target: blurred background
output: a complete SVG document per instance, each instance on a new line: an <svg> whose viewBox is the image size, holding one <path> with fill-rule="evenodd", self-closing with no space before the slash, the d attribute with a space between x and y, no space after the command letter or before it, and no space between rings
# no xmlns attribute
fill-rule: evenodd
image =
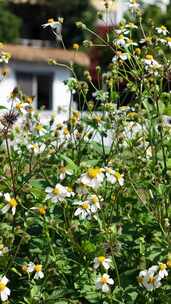
<svg viewBox="0 0 171 304"><path fill-rule="evenodd" d="M40 0L0 0L0 42L5 43L3 51L10 52L12 56L8 68L3 64L1 64L2 75L5 68L7 72L7 78L1 81L0 86L1 93L0 98L0 103L8 102L9 94L17 85L26 94L30 96L34 96L34 107L41 110L42 106L46 117L52 110L58 113L62 120L66 115L64 113L67 109L72 97L64 83L73 75L64 65L68 65L72 62L75 66L81 78L83 69L89 70L94 83L97 81L96 66L100 64L104 70L110 62L113 55L111 51L97 48L84 48L82 45L77 52L73 48L74 43L81 45L83 40L88 39L93 39L88 31L83 31L76 26L76 22L81 21L97 33L102 37L114 29L123 17L127 19L128 1L121 0L117 1L109 0ZM165 24L170 32L171 30L171 1L153 1L148 0L144 1L138 1L143 8L143 21L145 24L145 30L149 30L154 22L157 25ZM41 24L45 24L49 18L58 19L58 17L63 17L64 21L62 25L62 36L67 49L63 49L61 42L56 40L49 25L44 30ZM62 65L57 67L48 64L49 57L56 60ZM106 10L105 5L107 1L109 8Z"/></svg>

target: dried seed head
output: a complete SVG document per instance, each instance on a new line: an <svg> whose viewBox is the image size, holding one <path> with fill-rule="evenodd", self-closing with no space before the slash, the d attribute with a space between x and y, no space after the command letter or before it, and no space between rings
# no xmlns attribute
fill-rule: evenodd
<svg viewBox="0 0 171 304"><path fill-rule="evenodd" d="M0 121L3 126L7 128L11 128L16 121L17 121L18 117L19 114L16 112L12 110L12 111L7 112L0 117Z"/></svg>

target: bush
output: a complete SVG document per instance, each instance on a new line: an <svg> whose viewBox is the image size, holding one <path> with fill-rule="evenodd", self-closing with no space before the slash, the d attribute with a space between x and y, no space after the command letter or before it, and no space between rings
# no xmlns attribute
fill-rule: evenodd
<svg viewBox="0 0 171 304"><path fill-rule="evenodd" d="M84 80L79 81L73 70L73 77L68 80L67 85L73 95L77 93L81 102L85 103L88 109L86 113L69 110L69 120L60 124L54 115L43 125L39 113L34 112L31 105L33 100L16 89L11 93L11 109L1 115L1 162L0 233L1 237L0 252L0 294L2 301L9 299L10 303L30 304L39 303L81 303L85 304L94 303L124 303L128 304L157 303L170 304L170 271L171 263L170 230L171 211L170 207L171 155L170 126L164 115L170 106L171 95L169 86L170 60L165 57L164 50L170 47L170 38L165 27L155 28L152 39L144 32L139 5L131 0L130 7L133 22L115 29L110 41L104 40L99 43L113 50L114 55L108 70L102 75L100 67L96 67L99 78L98 88L92 83L90 73L86 71ZM140 41L131 41L133 31L141 32ZM129 92L129 103L126 107L120 105ZM88 93L93 88L94 92L91 100L87 99ZM20 114L22 118L22 126L16 124ZM79 23L83 30L89 31L86 25ZM135 15L139 25L134 23ZM2 53L1 61L6 59Z"/></svg>
<svg viewBox="0 0 171 304"><path fill-rule="evenodd" d="M8 9L7 5L5 5L2 1L0 4L0 41L3 42L9 43L11 42L15 42L17 38L19 38L21 23L20 18L11 13Z"/></svg>

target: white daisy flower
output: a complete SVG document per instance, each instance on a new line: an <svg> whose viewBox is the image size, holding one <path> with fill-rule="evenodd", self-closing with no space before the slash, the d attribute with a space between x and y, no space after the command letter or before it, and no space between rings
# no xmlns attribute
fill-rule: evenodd
<svg viewBox="0 0 171 304"><path fill-rule="evenodd" d="M157 69L155 68L159 68L162 66L155 60L154 60L153 56L148 54L149 55L146 55L145 59L143 61L145 65L146 68L150 68L148 67L152 68Z"/></svg>
<svg viewBox="0 0 171 304"><path fill-rule="evenodd" d="M34 143L29 145L28 144L28 149L33 153L36 155L43 153L46 147L47 146L43 143Z"/></svg>
<svg viewBox="0 0 171 304"><path fill-rule="evenodd" d="M87 201L88 200L90 204L90 208L92 213L95 213L99 210L97 209L101 209L99 199L97 196L98 195L91 195L87 197Z"/></svg>
<svg viewBox="0 0 171 304"><path fill-rule="evenodd" d="M44 199L49 200L50 200L55 203L59 201L59 202L64 200L65 198L70 196L69 191L67 191L66 187L65 187L58 183L54 188L50 187L47 187L45 190L45 191L47 194L46 198Z"/></svg>
<svg viewBox="0 0 171 304"><path fill-rule="evenodd" d="M105 173L107 181L111 183L111 184L115 184L117 181L116 177L115 176L115 170L113 170L113 169L109 167L110 168L106 167L105 169Z"/></svg>
<svg viewBox="0 0 171 304"><path fill-rule="evenodd" d="M153 291L155 289L160 287L161 285L161 279L159 275L157 274L158 266L156 265L151 267L147 270L141 271L139 274L138 278L138 282L140 286L145 288L149 291Z"/></svg>
<svg viewBox="0 0 171 304"><path fill-rule="evenodd" d="M6 276L1 277L3 276L1 276L0 279L0 295L1 301L7 301L9 296L10 296L11 291L10 290L7 286L6 286L9 280L8 280Z"/></svg>
<svg viewBox="0 0 171 304"><path fill-rule="evenodd" d="M133 29L137 29L138 27L138 26L131 22L130 22L124 26L126 27L124 28Z"/></svg>
<svg viewBox="0 0 171 304"><path fill-rule="evenodd" d="M115 171L114 175L116 179L120 186L123 186L124 184L124 179L123 174L118 173L120 172Z"/></svg>
<svg viewBox="0 0 171 304"><path fill-rule="evenodd" d="M169 32L165 26L163 25L159 27L156 27L156 30L158 34L163 34L164 36L168 34Z"/></svg>
<svg viewBox="0 0 171 304"><path fill-rule="evenodd" d="M108 277L110 276L106 273L101 276L97 278L96 283L96 287L97 289L101 289L103 293L104 292L106 293L110 291L110 285L113 285L114 284L114 280L112 278Z"/></svg>
<svg viewBox="0 0 171 304"><path fill-rule="evenodd" d="M121 174L118 172L109 167L106 167L105 170L106 177L108 182L112 183L110 184L115 184L117 181L121 187L122 186L124 185L124 179L123 174Z"/></svg>
<svg viewBox="0 0 171 304"><path fill-rule="evenodd" d="M17 202L15 198L10 198L12 197L8 194L10 193L6 193L5 192L4 197L7 203L1 210L2 215L3 214L7 213L10 209L11 207L12 213L14 216L16 212L16 210Z"/></svg>
<svg viewBox="0 0 171 304"><path fill-rule="evenodd" d="M16 100L16 103L15 101L14 106L15 110L20 112L20 113L24 114L24 115L28 113L28 108L32 107L30 105L30 104L22 102L18 100Z"/></svg>
<svg viewBox="0 0 171 304"><path fill-rule="evenodd" d="M171 37L167 37L166 40L167 45L170 47L171 47Z"/></svg>
<svg viewBox="0 0 171 304"><path fill-rule="evenodd" d="M32 262L30 262L27 267L27 272L30 273L35 272L34 279L40 279L38 278L42 279L44 277L44 273L42 271L42 265L40 264L35 264Z"/></svg>
<svg viewBox="0 0 171 304"><path fill-rule="evenodd" d="M9 252L9 251L8 247L6 247L2 244L0 244L0 257L3 256L5 256L3 255Z"/></svg>
<svg viewBox="0 0 171 304"><path fill-rule="evenodd" d="M42 279L44 277L44 273L42 271L42 265L41 264L37 264L34 266L35 276L34 274L34 279L38 280L36 279Z"/></svg>
<svg viewBox="0 0 171 304"><path fill-rule="evenodd" d="M158 274L161 279L168 276L168 271L165 269L167 269L167 265L164 263L159 263L159 270Z"/></svg>
<svg viewBox="0 0 171 304"><path fill-rule="evenodd" d="M37 134L38 132L38 135L42 136L46 133L46 129L44 127L41 123L37 123L34 128L34 129L36 132Z"/></svg>
<svg viewBox="0 0 171 304"><path fill-rule="evenodd" d="M89 201L83 201L85 202L80 201L79 202L75 202L74 205L78 205L80 207L78 208L77 208L74 214L75 216L79 216L80 221L81 220L85 220L86 218L89 219L91 218L91 210L90 206Z"/></svg>
<svg viewBox="0 0 171 304"><path fill-rule="evenodd" d="M64 163L62 163L59 168L60 175L59 176L60 180L64 180L67 174L68 175L70 176L74 173L62 164Z"/></svg>
<svg viewBox="0 0 171 304"><path fill-rule="evenodd" d="M131 39L128 39L126 43L126 47L133 46L138 46L138 44Z"/></svg>
<svg viewBox="0 0 171 304"><path fill-rule="evenodd" d="M60 18L59 16L58 21L54 21L54 19L52 18L48 19L48 22L42 25L43 29L44 28L50 27L53 31L56 36L57 40L61 40L62 38L62 33L61 35L62 29L63 18Z"/></svg>
<svg viewBox="0 0 171 304"><path fill-rule="evenodd" d="M107 270L110 268L111 260L110 258L106 258L105 256L99 256L95 258L94 261L94 268L96 269L100 267L101 265Z"/></svg>
<svg viewBox="0 0 171 304"><path fill-rule="evenodd" d="M94 188L98 188L101 184L102 183L104 178L103 169L99 168L89 168L87 172L81 175L81 176L78 181L79 182L90 187Z"/></svg>
<svg viewBox="0 0 171 304"><path fill-rule="evenodd" d="M114 41L116 45L122 47L126 46L126 42L128 39L128 38L121 34L121 35L118 36L115 41Z"/></svg>
<svg viewBox="0 0 171 304"><path fill-rule="evenodd" d="M112 62L114 63L120 59L120 60L125 61L128 59L128 53L124 53L120 51L117 51L115 56L112 58Z"/></svg>

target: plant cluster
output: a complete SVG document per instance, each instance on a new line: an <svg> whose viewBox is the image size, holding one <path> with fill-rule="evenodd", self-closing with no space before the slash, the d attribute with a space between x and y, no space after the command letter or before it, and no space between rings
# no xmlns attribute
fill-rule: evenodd
<svg viewBox="0 0 171 304"><path fill-rule="evenodd" d="M109 68L104 74L97 65L98 85L95 86L88 71L84 72L84 80L80 81L71 66L67 67L74 73L66 84L72 95L77 94L80 103L87 106L87 111L73 111L71 101L68 120L60 123L54 114L45 123L41 119L41 115L32 109L33 98L25 95L18 89L14 89L9 98L9 111L1 107L1 111L0 186L0 297L2 302L14 304L56 303L61 304L112 304L157 303L169 304L171 296L170 282L171 254L170 232L171 210L170 206L171 192L171 130L169 120L171 94L170 85L171 61L165 57L165 51L170 48L171 39L167 29L164 25L155 28L151 39L144 30L140 7L135 0L130 0L130 11L132 22L122 24L113 30L113 35L104 39L94 33L99 40L99 47L111 48L113 54ZM47 25L54 31L55 27L59 28L59 21L50 20ZM85 31L92 32L86 25L80 22L76 24ZM2 53L1 60L7 62L10 55ZM133 33L138 31L139 40L133 40ZM80 46L74 45L76 55ZM92 45L92 41L87 41L83 44ZM89 90L94 92L89 99ZM53 60L51 64L59 64ZM107 10L107 0L105 4Z"/></svg>

